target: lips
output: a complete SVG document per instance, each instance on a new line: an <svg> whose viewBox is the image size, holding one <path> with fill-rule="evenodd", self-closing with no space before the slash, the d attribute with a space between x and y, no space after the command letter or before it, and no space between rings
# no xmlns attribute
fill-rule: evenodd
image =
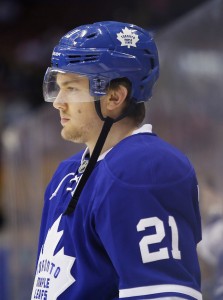
<svg viewBox="0 0 223 300"><path fill-rule="evenodd" d="M70 120L70 119L65 116L61 116L61 124L64 125Z"/></svg>

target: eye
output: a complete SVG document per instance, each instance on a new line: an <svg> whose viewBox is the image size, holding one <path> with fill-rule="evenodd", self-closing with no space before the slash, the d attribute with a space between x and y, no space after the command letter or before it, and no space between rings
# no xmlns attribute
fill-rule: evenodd
<svg viewBox="0 0 223 300"><path fill-rule="evenodd" d="M76 87L72 86L68 86L67 89L69 92L77 92L79 89Z"/></svg>

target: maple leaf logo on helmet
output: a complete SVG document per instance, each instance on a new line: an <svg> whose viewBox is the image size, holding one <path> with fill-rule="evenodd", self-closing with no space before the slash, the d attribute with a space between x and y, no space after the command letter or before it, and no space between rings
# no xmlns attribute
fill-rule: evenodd
<svg viewBox="0 0 223 300"><path fill-rule="evenodd" d="M132 45L132 47L136 47L136 44L139 40L138 35L133 32L133 30L129 29L126 26L125 28L121 30L123 31L117 34L117 39L121 42L121 46L127 46L129 49Z"/></svg>

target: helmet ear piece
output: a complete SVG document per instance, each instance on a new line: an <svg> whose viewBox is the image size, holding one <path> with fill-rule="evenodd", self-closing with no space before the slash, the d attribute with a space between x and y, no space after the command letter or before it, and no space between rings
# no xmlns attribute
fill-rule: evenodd
<svg viewBox="0 0 223 300"><path fill-rule="evenodd" d="M101 96L105 95L109 85L109 80L106 78L98 77L94 78L93 76L93 78L89 78L90 90L92 95L95 96Z"/></svg>
<svg viewBox="0 0 223 300"><path fill-rule="evenodd" d="M151 97L153 86L159 75L159 66L157 49L154 41L151 35L145 30L137 26L131 24L109 21L107 22L100 22L81 26L69 32L63 37L55 48L52 57L52 66L67 72L75 73L87 76L90 82L90 92L92 96L97 97L105 94L110 82L114 79L119 78L126 78L132 83L132 97L135 102L147 101Z"/></svg>

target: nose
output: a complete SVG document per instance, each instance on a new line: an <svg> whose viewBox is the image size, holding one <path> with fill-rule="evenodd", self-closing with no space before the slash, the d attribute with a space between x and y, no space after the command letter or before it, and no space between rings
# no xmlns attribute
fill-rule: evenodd
<svg viewBox="0 0 223 300"><path fill-rule="evenodd" d="M53 107L59 110L61 109L63 110L65 109L67 104L65 104L67 103L63 101L61 95L60 97L60 93L59 93L53 103Z"/></svg>

